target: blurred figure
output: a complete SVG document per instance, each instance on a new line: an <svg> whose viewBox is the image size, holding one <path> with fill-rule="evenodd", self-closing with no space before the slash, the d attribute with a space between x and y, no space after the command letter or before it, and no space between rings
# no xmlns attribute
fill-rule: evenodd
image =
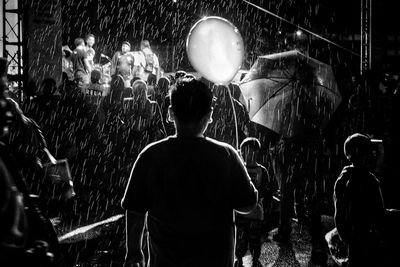
<svg viewBox="0 0 400 267"><path fill-rule="evenodd" d="M280 210L278 231L273 237L275 241L282 243L290 243L292 227L292 218L296 215L299 222L304 224L309 225L312 246L311 261L314 264L326 264L327 258L326 243L322 231L321 214L323 206L323 186L324 184L322 172L323 160L322 154L323 142L320 132L316 130L301 134L288 138L282 138L270 148L270 157L272 161L273 170L279 182L280 198ZM307 206L304 200L307 200ZM306 217L307 211L309 215Z"/></svg>
<svg viewBox="0 0 400 267"><path fill-rule="evenodd" d="M17 145L27 148L23 159L17 152L18 147L2 142L12 139L12 136L17 135L15 127L15 120L19 122L22 117L22 113L15 113L15 107L10 99L6 99L4 93L7 87L6 75L7 67L7 60L0 57L0 170L0 213L1 217L0 224L0 261L3 266L23 267L28 265L50 267L63 265L59 260L58 241L51 224L42 214L34 200L30 195L20 171L21 171L20 165L25 158L30 157L31 150L34 146L29 142L33 141L27 138ZM26 124L26 130L29 130L29 125ZM37 162L31 162L32 165Z"/></svg>
<svg viewBox="0 0 400 267"><path fill-rule="evenodd" d="M95 49L94 51L93 46L95 43L95 36L92 34L87 34L85 39L86 43L86 50L88 61L90 65L92 70L94 69L94 65Z"/></svg>
<svg viewBox="0 0 400 267"><path fill-rule="evenodd" d="M150 261L152 266L180 266L184 267L205 266L218 267L223 266L232 267L234 255L234 209L246 213L253 209L257 201L257 191L254 187L237 152L231 146L206 138L203 134L212 116L212 93L202 82L193 79L180 82L171 92L170 118L175 122L176 135L147 146L138 157L134 165L121 205L126 211L126 238L127 252L124 266L146 266L142 249L142 241L146 217L149 234Z"/></svg>
<svg viewBox="0 0 400 267"><path fill-rule="evenodd" d="M240 144L240 152L252 182L260 194L256 208L248 214L244 215L237 214L235 223L237 227L237 242L235 251L237 260L234 267L243 267L243 258L249 248L252 257L252 266L257 267L262 266L259 260L261 253L261 240L264 234L264 221L271 212L272 197L273 189L273 184L269 175L265 167L257 163L258 154L261 148L261 145L257 138L251 137L252 138L247 138Z"/></svg>
<svg viewBox="0 0 400 267"><path fill-rule="evenodd" d="M85 88L89 85L89 76L92 70L91 63L90 65L89 59L86 52L85 41L81 38L76 38L75 41L75 45L76 47L72 54L72 60L74 71L74 78L79 87L83 90Z"/></svg>
<svg viewBox="0 0 400 267"><path fill-rule="evenodd" d="M102 96L104 91L104 87L103 84L100 83L101 77L101 72L98 70L93 70L91 74L91 81L88 88L85 92L86 93L89 95L98 96Z"/></svg>
<svg viewBox="0 0 400 267"><path fill-rule="evenodd" d="M13 178L12 171L15 166L6 163L10 158L7 150L4 144L0 142L0 226L0 261L6 266L24 266L25 262L25 250L28 239L28 227L27 218L25 213L24 198L23 192L21 192L17 185L16 177ZM0 139L9 134L12 121L12 114L9 105L5 99L4 92L7 87L6 79L7 73L7 60L4 58L0 58Z"/></svg>
<svg viewBox="0 0 400 267"><path fill-rule="evenodd" d="M159 60L157 56L152 50L150 44L148 40L142 40L140 44L140 49L144 56L146 64L144 68L145 74L147 77L146 82L150 85L155 85L160 77L160 71Z"/></svg>
<svg viewBox="0 0 400 267"><path fill-rule="evenodd" d="M132 86L132 98L124 98L124 116L126 124L126 143L125 147L130 158L136 159L137 154L147 145L152 142L162 139L166 136L164 124L159 106L156 102L149 99L147 94L148 92L148 88L146 84L143 80L136 80Z"/></svg>
<svg viewBox="0 0 400 267"><path fill-rule="evenodd" d="M66 74L68 78L68 79L72 81L74 78L73 64L71 59L72 51L69 47L70 46L62 46L62 72Z"/></svg>
<svg viewBox="0 0 400 267"><path fill-rule="evenodd" d="M178 70L178 72L177 70L173 78L172 84L176 84L182 81L183 79L187 74L188 73L182 70Z"/></svg>
<svg viewBox="0 0 400 267"><path fill-rule="evenodd" d="M170 92L170 80L166 77L161 77L159 80L157 85L155 89L155 100L158 104L160 108L162 116L162 119L164 123L166 128L166 132L167 136L172 135L173 135L175 131L173 125L169 123L168 122L168 110L170 103L169 90Z"/></svg>
<svg viewBox="0 0 400 267"><path fill-rule="evenodd" d="M213 88L214 99L213 100L213 120L210 124L205 133L206 136L210 137L219 141L225 142L237 148L242 141L249 135L248 129L250 120L244 106L234 99L231 100L228 90L225 86L218 86L214 85ZM235 124L237 123L238 129L238 144L236 141L236 129ZM232 105L232 101L236 114L236 121L234 115Z"/></svg>
<svg viewBox="0 0 400 267"><path fill-rule="evenodd" d="M381 266L382 260L383 223L385 212L383 200L378 180L369 170L370 161L372 156L372 144L370 138L364 135L356 133L347 138L344 144L344 153L351 165L345 167L336 182L334 191L335 213L335 224L339 235L342 241L348 245L348 266Z"/></svg>
<svg viewBox="0 0 400 267"><path fill-rule="evenodd" d="M133 78L133 72L135 64L135 58L131 52L130 54L131 48L131 44L127 41L123 41L121 47L121 51L117 51L114 55L112 59L111 71L111 75L120 75L124 78L125 87L129 87L131 79Z"/></svg>

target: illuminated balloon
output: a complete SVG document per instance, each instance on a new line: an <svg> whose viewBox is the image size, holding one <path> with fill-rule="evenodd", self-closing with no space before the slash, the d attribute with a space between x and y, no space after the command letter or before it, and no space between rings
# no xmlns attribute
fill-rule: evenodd
<svg viewBox="0 0 400 267"><path fill-rule="evenodd" d="M243 40L237 28L227 20L219 17L212 16L206 17L198 21L191 29L186 41L186 47L189 60L193 67L204 77L208 80L217 84L228 84L234 77L240 68L243 60L244 50Z"/></svg>

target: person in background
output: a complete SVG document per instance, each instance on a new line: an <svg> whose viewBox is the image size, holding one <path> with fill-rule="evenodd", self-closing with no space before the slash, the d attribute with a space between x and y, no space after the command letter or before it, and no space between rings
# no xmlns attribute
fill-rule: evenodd
<svg viewBox="0 0 400 267"><path fill-rule="evenodd" d="M91 74L91 82L88 88L85 92L86 93L90 95L102 96L104 91L104 87L103 84L100 83L101 77L101 72L98 70L93 70Z"/></svg>
<svg viewBox="0 0 400 267"><path fill-rule="evenodd" d="M218 85L212 86L212 91L214 96L213 101L213 121L206 130L205 135L220 141L228 143L238 149L240 143L249 135L249 126L250 120L244 106L238 101L234 99L231 100L227 87ZM236 137L236 122L237 124L238 135ZM232 111L234 106L235 113ZM234 115L236 113L236 121ZM233 107L231 106L233 101Z"/></svg>
<svg viewBox="0 0 400 267"><path fill-rule="evenodd" d="M344 144L344 153L351 164L344 167L334 186L334 194L335 214L334 218L336 227L341 240L348 245L348 266L381 266L382 257L382 235L385 211L384 204L378 179L369 170L370 161L372 158L372 145L371 140L368 136L357 133L348 137Z"/></svg>
<svg viewBox="0 0 400 267"><path fill-rule="evenodd" d="M153 267L168 266L197 267L196 266L233 267L235 237L234 230L234 210L246 213L253 209L258 199L258 193L251 181L239 155L230 145L205 137L204 132L212 118L212 92L201 82L194 79L186 79L172 89L169 115L176 128L176 135L148 145L139 155L133 167L121 206L126 210L126 239L127 251L124 266L145 266L145 262L142 247L144 228L146 221L149 234L150 262Z"/></svg>
<svg viewBox="0 0 400 267"><path fill-rule="evenodd" d="M135 58L131 52L130 54L131 48L131 44L127 41L123 41L121 47L121 51L117 51L114 55L112 59L111 71L111 75L120 75L124 78L125 87L130 87L130 82L133 77L132 75L134 70Z"/></svg>
<svg viewBox="0 0 400 267"><path fill-rule="evenodd" d="M87 34L85 39L86 43L86 50L87 56L89 63L91 66L92 70L94 69L94 65L95 49L94 51L93 46L95 43L95 36L92 34Z"/></svg>
<svg viewBox="0 0 400 267"><path fill-rule="evenodd" d="M234 267L242 267L243 263L242 258L246 255L248 247L252 256L252 267L262 266L259 260L261 253L261 241L263 234L265 217L270 214L272 199L273 186L266 168L257 162L258 155L261 145L258 139L253 137L248 137L240 144L240 152L252 182L258 191L259 193L259 199L256 208L251 213L244 215L238 215L236 219L237 233L236 255L237 261Z"/></svg>
<svg viewBox="0 0 400 267"><path fill-rule="evenodd" d="M74 78L76 82L81 90L86 89L89 84L89 76L92 70L91 63L90 65L89 59L86 52L85 43L83 39L81 38L76 38L75 41L75 45L76 47L72 54L72 60L74 71Z"/></svg>
<svg viewBox="0 0 400 267"><path fill-rule="evenodd" d="M141 52L143 53L145 60L146 64L144 68L144 71L147 77L146 81L147 81L148 85L155 85L160 77L160 71L159 60L157 56L152 50L150 44L148 40L142 40L140 46Z"/></svg>
<svg viewBox="0 0 400 267"><path fill-rule="evenodd" d="M62 49L62 72L65 73L70 81L74 80L74 76L73 65L71 58L72 53L73 53L69 46L63 46Z"/></svg>

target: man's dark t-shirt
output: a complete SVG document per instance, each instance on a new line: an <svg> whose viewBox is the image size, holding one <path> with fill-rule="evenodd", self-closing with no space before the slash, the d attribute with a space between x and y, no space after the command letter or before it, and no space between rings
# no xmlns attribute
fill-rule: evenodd
<svg viewBox="0 0 400 267"><path fill-rule="evenodd" d="M74 71L75 73L79 71L87 73L86 67L84 61L85 58L87 58L87 53L82 49L75 49L73 52L72 56L72 60Z"/></svg>
<svg viewBox="0 0 400 267"><path fill-rule="evenodd" d="M133 168L122 204L125 209L141 213L148 212L148 226L150 238L151 258L151 266L209 266L228 267L233 265L234 232L233 215L233 209L238 209L256 204L257 198L257 191L252 184L243 164L235 150L229 145L206 138L195 137L189 138L170 137L147 147L140 154Z"/></svg>

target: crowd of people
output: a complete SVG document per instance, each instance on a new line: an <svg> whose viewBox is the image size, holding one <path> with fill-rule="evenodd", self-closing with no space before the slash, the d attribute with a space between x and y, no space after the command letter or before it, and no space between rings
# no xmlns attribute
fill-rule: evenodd
<svg viewBox="0 0 400 267"><path fill-rule="evenodd" d="M77 82L82 91L89 89L93 93L107 95L107 86L111 77L118 74L123 77L126 87L129 87L133 78L140 78L145 81L149 86L154 86L161 76L161 71L159 61L157 55L152 51L150 43L147 39L140 42L140 50L136 51L131 51L132 46L129 41L122 41L120 51L115 52L112 59L102 53L99 57L108 60L108 64L95 64L94 60L96 53L93 47L95 43L95 36L92 34L88 34L85 39L81 38L76 38L74 42L75 48L73 51L67 46L63 46L63 72L67 73L68 78ZM103 83L104 87L98 86L93 89L93 85L97 85Z"/></svg>
<svg viewBox="0 0 400 267"><path fill-rule="evenodd" d="M312 246L311 262L320 265L327 264L328 248L334 253L333 236L338 236L340 241L349 251L345 256L348 266L391 266L390 257L382 256L389 243L393 246L394 226L399 216L397 210L388 210L384 204L378 179L374 175L380 175L376 162L372 165L374 142L370 137L362 134L349 135L344 144L344 154L350 164L340 173L334 173L329 141L320 130L290 139L286 139L250 121L245 108L240 102L240 90L237 85L218 86L180 70L168 77L161 75L159 60L152 50L147 40L142 40L140 51L131 51L131 44L125 40L110 61L110 77L95 67L95 36L90 34L84 39L76 38L74 51L63 47L63 80L59 88L53 79L44 79L35 95L19 104L7 96L6 60L1 60L0 132L1 136L1 189L0 259L12 254L22 262L15 261L8 266L23 266L26 262L35 260L43 266L60 266L62 257L57 248L55 233L46 217L63 216L95 215L100 219L126 211L126 252L125 266L145 266L150 261L153 266L243 266L242 259L250 249L254 266L260 266L261 243L274 226L275 206L279 205L278 230L272 239L283 244L291 243L292 218L309 226ZM54 164L57 159L67 159L71 167L75 196L71 195L71 182L62 184L57 205L52 209L49 195L55 188L53 184L46 186L46 164ZM320 217L325 211L335 216L336 232L326 242ZM357 93L350 97L346 111L361 110L362 95ZM34 223L24 207L34 208L42 223ZM41 225L47 237L28 234L33 229L32 225ZM378 84L382 94L386 94L393 85L384 81ZM39 195L39 200L32 200L31 193ZM387 122L389 137L396 128L390 128ZM398 96L397 87L389 93Z"/></svg>

